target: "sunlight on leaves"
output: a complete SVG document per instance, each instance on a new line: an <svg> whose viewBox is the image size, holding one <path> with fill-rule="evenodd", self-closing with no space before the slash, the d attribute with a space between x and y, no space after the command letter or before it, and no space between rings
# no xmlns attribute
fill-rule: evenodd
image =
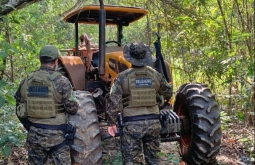
<svg viewBox="0 0 255 165"><path fill-rule="evenodd" d="M13 105L17 104L16 103L16 101L13 96L12 96L8 94L6 94L5 97L6 97L6 101L7 101Z"/></svg>
<svg viewBox="0 0 255 165"><path fill-rule="evenodd" d="M241 120L245 120L245 118L244 113L239 111L239 112L236 113L236 117Z"/></svg>

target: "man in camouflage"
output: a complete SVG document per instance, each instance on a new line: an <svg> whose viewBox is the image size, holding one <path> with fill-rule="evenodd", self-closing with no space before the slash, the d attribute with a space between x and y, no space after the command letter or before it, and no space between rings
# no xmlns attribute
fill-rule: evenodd
<svg viewBox="0 0 255 165"><path fill-rule="evenodd" d="M159 119L159 109L157 101L158 95L163 96L165 100L169 100L172 95L172 86L168 84L161 74L149 66L147 65L152 65L152 58L151 53L148 47L142 43L133 43L129 45L124 46L124 58L132 64L132 68L126 70L120 73L115 79L110 92L110 101L108 113L108 131L110 135L114 136L117 131L116 124L118 113L122 113L124 124L120 136L122 157L124 165L138 165L142 164L155 165L161 164L157 153L160 152L160 137L161 125Z"/></svg>
<svg viewBox="0 0 255 165"><path fill-rule="evenodd" d="M55 71L58 61L58 57L60 54L56 47L50 45L46 45L40 50L39 57L41 65L40 69L28 75L21 83L15 95L16 101L16 112L17 116L28 132L26 144L28 151L28 165L44 165L49 157L54 160L55 165L71 165L70 152L70 148L66 139L67 133L67 127L72 128L67 123L67 113L72 115L76 114L79 106L77 101L73 94L72 86L67 78Z"/></svg>

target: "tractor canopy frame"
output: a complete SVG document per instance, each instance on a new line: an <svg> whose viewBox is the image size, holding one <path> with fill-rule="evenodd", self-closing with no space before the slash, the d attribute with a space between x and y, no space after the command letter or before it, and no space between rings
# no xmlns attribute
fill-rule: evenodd
<svg viewBox="0 0 255 165"><path fill-rule="evenodd" d="M108 25L113 25L117 26L117 42L121 44L121 39L123 35L122 33L123 29L123 26L129 26L129 24L138 20L148 14L148 11L144 9L136 7L115 6L113 5L104 5L102 0L100 0L100 5L89 5L85 6L78 10L76 10L68 14L64 19L67 22L76 24L75 25L75 55L77 55L78 49L78 24L99 24L99 73L100 75L104 75L104 68L105 68L104 64L105 58L104 60L105 52L105 26Z"/></svg>

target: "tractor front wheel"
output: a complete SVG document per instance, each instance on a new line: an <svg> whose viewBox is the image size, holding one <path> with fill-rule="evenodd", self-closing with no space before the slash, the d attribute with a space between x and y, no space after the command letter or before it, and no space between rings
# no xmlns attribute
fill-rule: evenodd
<svg viewBox="0 0 255 165"><path fill-rule="evenodd" d="M188 83L181 86L177 91L173 109L182 120L183 122L183 128L180 134L179 148L182 159L189 165L211 165L215 164L216 160L216 156L219 152L220 148L222 134L221 129L220 114L217 103L215 97L207 86L197 83Z"/></svg>
<svg viewBox="0 0 255 165"><path fill-rule="evenodd" d="M97 112L95 105L94 100L92 96L89 92L85 91L74 91L76 97L79 103L79 108L77 114L73 115L68 115L68 123L69 123L76 127L76 132L73 145L71 145L71 154L72 164L75 165L101 165L102 163L102 154L101 141L101 137L98 119Z"/></svg>

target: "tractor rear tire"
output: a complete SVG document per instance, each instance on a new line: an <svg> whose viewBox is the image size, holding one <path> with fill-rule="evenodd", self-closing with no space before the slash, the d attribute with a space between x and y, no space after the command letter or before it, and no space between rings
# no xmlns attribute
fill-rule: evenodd
<svg viewBox="0 0 255 165"><path fill-rule="evenodd" d="M101 137L98 119L97 112L95 105L94 100L92 96L89 92L85 91L74 91L75 95L79 103L79 107L78 111L76 115L68 115L68 122L76 127L76 132L73 145L71 145L71 156L72 164L75 165L101 165L102 163L102 156Z"/></svg>
<svg viewBox="0 0 255 165"><path fill-rule="evenodd" d="M188 83L181 86L177 91L173 109L181 119L186 119L183 125L185 127L184 130L186 129L186 133L181 131L180 135L179 148L182 159L189 165L210 165L217 164L216 156L219 152L220 148L222 134L221 129L220 113L218 107L215 97L207 86L197 83Z"/></svg>

